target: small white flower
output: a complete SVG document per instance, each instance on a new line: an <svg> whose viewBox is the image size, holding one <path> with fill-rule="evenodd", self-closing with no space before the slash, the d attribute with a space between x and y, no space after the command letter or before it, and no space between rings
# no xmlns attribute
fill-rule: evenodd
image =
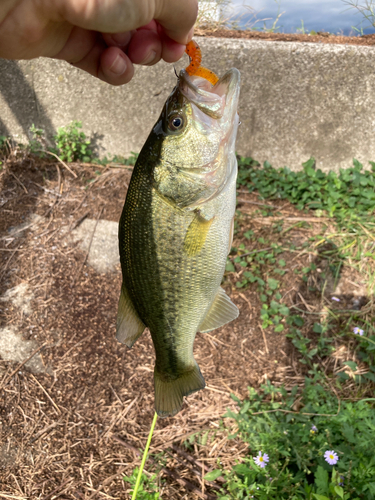
<svg viewBox="0 0 375 500"><path fill-rule="evenodd" d="M333 451L329 451L327 450L324 455L325 460L331 465L335 465L338 462L339 458L337 454Z"/></svg>
<svg viewBox="0 0 375 500"><path fill-rule="evenodd" d="M262 468L264 468L269 460L269 456L268 455L264 453L263 456L261 450L260 452L259 450L258 455L259 456L253 457L255 463Z"/></svg>
<svg viewBox="0 0 375 500"><path fill-rule="evenodd" d="M358 327L354 327L353 329L353 333L362 336L364 335L364 330L363 330Z"/></svg>

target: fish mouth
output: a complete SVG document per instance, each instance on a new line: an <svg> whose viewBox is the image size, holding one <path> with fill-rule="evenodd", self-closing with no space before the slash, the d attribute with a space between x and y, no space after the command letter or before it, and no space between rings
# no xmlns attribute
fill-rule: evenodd
<svg viewBox="0 0 375 500"><path fill-rule="evenodd" d="M180 173L190 180L205 187L198 197L194 197L189 201L188 206L193 208L198 203L208 202L219 195L237 174L237 163L235 153L235 142L239 120L237 111L240 89L240 72L234 68L225 73L213 87L205 78L194 76L189 76L184 69L180 73L178 84L178 90L190 103L192 107L192 119L193 125L204 138L212 137L212 156L208 162L197 162L196 168L180 166Z"/></svg>
<svg viewBox="0 0 375 500"><path fill-rule="evenodd" d="M180 71L178 86L181 92L190 102L196 106L207 115L215 119L229 121L233 120L237 110L240 87L240 73L236 68L232 68L223 75L213 87L208 80L201 77L193 76L189 76L185 69Z"/></svg>

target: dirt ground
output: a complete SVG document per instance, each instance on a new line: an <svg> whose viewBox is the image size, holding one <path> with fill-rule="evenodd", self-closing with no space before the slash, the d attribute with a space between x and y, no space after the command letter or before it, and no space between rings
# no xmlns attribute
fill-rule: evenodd
<svg viewBox="0 0 375 500"><path fill-rule="evenodd" d="M354 45L371 46L375 45L375 34L359 36L345 36L332 34L324 32L318 32L316 35L283 33L268 33L260 31L250 30L232 30L219 28L217 29L213 29L197 28L194 33L199 36L233 38L239 38L265 40L267 41L296 42L322 43L335 44Z"/></svg>
<svg viewBox="0 0 375 500"><path fill-rule="evenodd" d="M30 314L25 314L15 305L0 303L0 326L15 326L25 340L36 340L46 373L33 373L22 364L0 360L0 498L26 500L129 499L129 485L121 479L140 463L139 449L144 447L153 415L153 376L154 354L149 333L145 333L130 351L115 340L115 321L121 281L120 268L109 274L98 274L86 264L87 254L68 241L69 232L86 218L119 221L132 167L104 167L70 164L75 177L60 163L31 157L16 151L6 161L0 173L0 295L20 283L28 284L33 293ZM248 385L257 387L268 380L277 385L292 386L303 382L305 366L298 362L298 354L284 334L263 331L259 314L261 306L255 285L239 290L234 285L236 275L227 276L224 287L241 311L238 320L208 334L198 334L195 343L195 355L207 383L207 388L186 399L182 410L176 417L158 420L151 447L151 453L165 451L167 456L158 480L162 480L162 498L185 499L214 498L213 493L220 485L220 477L213 485L201 480L204 474L215 467L218 459L227 466L249 450L238 439L228 440L218 421L228 407L236 408L230 393L246 398ZM271 203L277 208L276 215L267 219L258 213L265 203L242 189L239 193L238 229L234 246L245 240L242 233L251 227L258 237L271 237L275 217L284 220L284 233L277 236L279 243L293 243L298 247L312 235L327 227L327 220L297 210L284 200ZM308 265L317 257L307 251L285 252L279 255L287 262L287 272L282 279L282 300L287 306L296 305L304 310L313 299L301 277L292 272L295 267ZM29 220L32 213L44 217L14 235L9 229ZM188 448L185 442L197 432L205 438L192 440ZM148 460L146 470L152 470L153 462ZM248 251L259 248L253 242ZM233 423L226 418L226 425L229 429Z"/></svg>

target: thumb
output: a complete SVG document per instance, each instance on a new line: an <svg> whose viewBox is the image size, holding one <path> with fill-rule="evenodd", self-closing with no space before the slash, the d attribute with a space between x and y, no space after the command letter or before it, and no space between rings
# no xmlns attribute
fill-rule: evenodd
<svg viewBox="0 0 375 500"><path fill-rule="evenodd" d="M193 35L193 27L197 17L198 9L198 4L197 0L156 0L154 19L164 28L164 31L170 38L179 43L185 45L190 41Z"/></svg>

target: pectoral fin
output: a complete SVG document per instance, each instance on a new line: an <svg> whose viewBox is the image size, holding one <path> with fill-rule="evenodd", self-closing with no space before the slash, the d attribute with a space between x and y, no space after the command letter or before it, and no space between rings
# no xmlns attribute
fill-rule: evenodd
<svg viewBox="0 0 375 500"><path fill-rule="evenodd" d="M130 348L144 331L145 326L139 317L129 296L126 288L123 282L118 307L116 337L118 341L125 344Z"/></svg>
<svg viewBox="0 0 375 500"><path fill-rule="evenodd" d="M199 327L197 330L204 333L220 327L229 322L237 318L239 314L239 310L232 302L223 289L220 286L219 288L212 305Z"/></svg>
<svg viewBox="0 0 375 500"><path fill-rule="evenodd" d="M194 256L198 254L201 250L206 240L207 235L210 227L214 219L214 217L208 220L201 216L198 211L190 224L185 237L184 244L184 252L190 256Z"/></svg>

